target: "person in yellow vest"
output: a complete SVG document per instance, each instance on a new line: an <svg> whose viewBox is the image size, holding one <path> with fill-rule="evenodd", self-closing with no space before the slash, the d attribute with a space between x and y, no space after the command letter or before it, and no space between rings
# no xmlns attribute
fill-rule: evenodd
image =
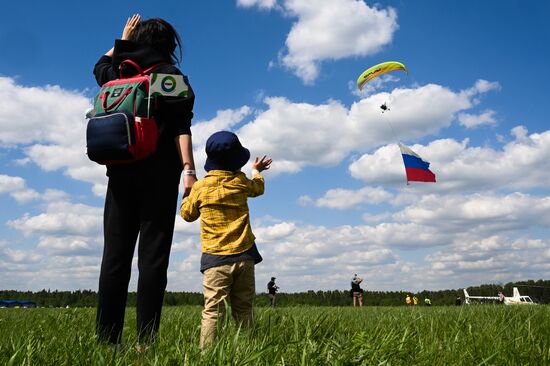
<svg viewBox="0 0 550 366"><path fill-rule="evenodd" d="M409 294L408 293L405 299L406 305L411 305L411 299Z"/></svg>
<svg viewBox="0 0 550 366"><path fill-rule="evenodd" d="M415 296L413 296L413 304L416 305L418 304L418 298Z"/></svg>

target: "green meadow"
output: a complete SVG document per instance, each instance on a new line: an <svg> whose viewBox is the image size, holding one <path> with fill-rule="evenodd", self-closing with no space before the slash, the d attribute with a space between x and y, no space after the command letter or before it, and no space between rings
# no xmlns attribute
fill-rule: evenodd
<svg viewBox="0 0 550 366"><path fill-rule="evenodd" d="M20 309L0 309L0 365L271 365L550 365L550 306L507 306L482 305L478 306L402 307L283 307L274 309L262 307L256 309L256 323L254 328L246 331L236 328L230 318L221 323L221 336L216 345L202 352L198 346L201 307L195 306L164 307L160 334L156 343L140 353L135 350L135 308L128 308L123 346L116 348L97 344L94 332L95 309L89 308L60 309L54 308Z"/></svg>

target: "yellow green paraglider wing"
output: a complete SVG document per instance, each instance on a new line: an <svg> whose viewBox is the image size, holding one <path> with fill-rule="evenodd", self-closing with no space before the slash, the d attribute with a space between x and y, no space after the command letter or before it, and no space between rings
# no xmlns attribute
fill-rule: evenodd
<svg viewBox="0 0 550 366"><path fill-rule="evenodd" d="M380 75L391 71L400 70L404 70L408 75L408 71L405 65L399 62L393 61L384 62L371 67L367 69L361 74L357 80L357 87L361 90L367 82Z"/></svg>

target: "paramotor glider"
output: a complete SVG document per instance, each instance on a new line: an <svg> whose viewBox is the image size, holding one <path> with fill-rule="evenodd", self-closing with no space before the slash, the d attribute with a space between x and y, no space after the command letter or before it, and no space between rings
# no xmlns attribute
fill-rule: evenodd
<svg viewBox="0 0 550 366"><path fill-rule="evenodd" d="M405 71L408 75L408 71L405 65L399 62L393 61L387 61L389 62L384 62L373 66L367 69L361 74L357 80L357 87L361 90L367 82L378 76L391 71L400 70Z"/></svg>

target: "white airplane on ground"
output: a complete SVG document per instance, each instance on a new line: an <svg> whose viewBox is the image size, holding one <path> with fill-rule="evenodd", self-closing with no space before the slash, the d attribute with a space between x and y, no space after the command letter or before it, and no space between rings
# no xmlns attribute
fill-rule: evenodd
<svg viewBox="0 0 550 366"><path fill-rule="evenodd" d="M471 304L471 300L478 301L493 301L502 302L506 305L536 305L529 296L524 296L520 295L518 288L514 286L513 291L513 297L507 297L500 293L498 294L501 296L470 296L464 287L465 303L467 304Z"/></svg>

